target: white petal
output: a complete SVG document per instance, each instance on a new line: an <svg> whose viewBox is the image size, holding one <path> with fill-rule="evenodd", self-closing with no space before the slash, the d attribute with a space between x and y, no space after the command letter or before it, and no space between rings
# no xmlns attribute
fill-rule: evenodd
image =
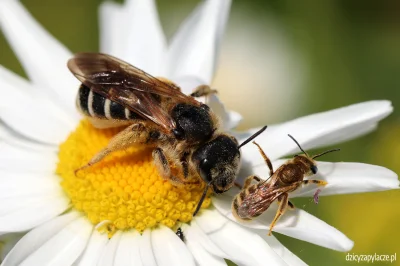
<svg viewBox="0 0 400 266"><path fill-rule="evenodd" d="M389 101L370 101L341 108L326 112L315 114L300 118L278 125L269 126L265 132L258 136L256 140L261 146L267 155L273 160L289 154L298 153L299 149L295 143L286 135L291 134L302 146L305 150L339 143L356 137L366 133L375 127L378 122L390 114L394 110ZM253 145L248 145L242 148L243 158L248 161L253 165L258 165L263 163L263 159L258 153L257 148ZM240 137L240 142L244 140L249 134ZM257 130L251 130L252 133Z"/></svg>
<svg viewBox="0 0 400 266"><path fill-rule="evenodd" d="M49 221L27 233L16 245L7 256L4 261L2 265L6 266L11 265L18 265L26 258L37 250L44 244L48 241L56 234L65 227L73 221L77 219L79 215L78 212L70 212L70 213L63 215Z"/></svg>
<svg viewBox="0 0 400 266"><path fill-rule="evenodd" d="M181 240L171 229L164 226L160 225L160 227L152 231L151 236L151 240L154 254L158 266L181 265L195 265L194 260L190 252L185 245Z"/></svg>
<svg viewBox="0 0 400 266"><path fill-rule="evenodd" d="M243 118L238 112L233 111L229 111L227 112L228 116L224 118L223 127L225 131L231 130L235 128L239 125Z"/></svg>
<svg viewBox="0 0 400 266"><path fill-rule="evenodd" d="M225 263L224 257L228 257L226 256L218 256L214 255L207 250L203 246L196 237L196 235L192 233L188 233L189 231L193 231L192 226L185 226L182 230L184 235L186 244L188 249L189 249L196 261L196 265L205 266L211 265L222 266L226 266L226 261ZM212 245L216 245L209 240L208 240ZM215 248L219 249L218 247Z"/></svg>
<svg viewBox="0 0 400 266"><path fill-rule="evenodd" d="M153 75L159 75L161 71L162 65L166 52L166 41L158 17L156 6L153 0L146 1L134 0L129 0L123 5L116 4L112 2L107 2L101 5L100 9L101 49L104 52L116 56L145 71Z"/></svg>
<svg viewBox="0 0 400 266"><path fill-rule="evenodd" d="M20 198L38 195L63 195L63 191L59 183L60 181L58 176L54 174L48 174L44 175L35 173L14 173L7 171L0 170L0 199L13 198L17 200Z"/></svg>
<svg viewBox="0 0 400 266"><path fill-rule="evenodd" d="M29 202L30 198L17 199L13 200L1 200L0 202L8 203L11 209L1 211L3 212L0 216L0 232L19 232L28 230L45 222L55 217L67 209L70 201L64 196L60 196L52 197L45 199L35 199L35 202ZM15 202L14 205L10 203Z"/></svg>
<svg viewBox="0 0 400 266"><path fill-rule="evenodd" d="M208 95L207 103L215 114L221 119L222 124L222 128L224 131L228 131L234 128L239 124L242 119L242 117L239 113L231 111L228 112L223 104L220 100L216 95L210 95L209 97Z"/></svg>
<svg viewBox="0 0 400 266"><path fill-rule="evenodd" d="M65 139L66 135L75 127L76 121L66 114L66 112L54 103L42 93L38 91L35 87L26 81L0 66L0 93L8 96L0 98L0 118L13 129L22 135L28 138L45 143L58 144Z"/></svg>
<svg viewBox="0 0 400 266"><path fill-rule="evenodd" d="M73 265L78 266L96 266L106 245L108 241L108 238L106 234L101 234L98 230L94 229L86 247L86 248L81 255Z"/></svg>
<svg viewBox="0 0 400 266"><path fill-rule="evenodd" d="M188 95L192 93L196 87L205 83L203 80L198 77L194 76L182 76L174 78L171 78L168 73L164 75L163 76L167 77L175 82L182 89L183 93L187 94ZM205 97L198 97L197 100L204 103L206 102Z"/></svg>
<svg viewBox="0 0 400 266"><path fill-rule="evenodd" d="M322 190L318 195L328 195L367 192L379 191L399 188L399 182L397 174L390 170L384 167L360 163L338 163L322 162L318 161L317 165L318 169L318 173L306 179L310 179L325 180L329 183L323 187L318 187ZM290 194L290 197L312 197L317 189L317 186L313 184L307 184ZM252 168L252 173L261 177L265 176L268 172L267 167L258 166ZM274 169L277 169L286 160L278 160L273 163Z"/></svg>
<svg viewBox="0 0 400 266"><path fill-rule="evenodd" d="M39 152L14 146L5 142L0 142L0 169L3 170L27 172L38 172L53 173L57 162L58 158L56 153L51 151L45 150Z"/></svg>
<svg viewBox="0 0 400 266"><path fill-rule="evenodd" d="M67 60L71 57L71 53L60 43L47 32L26 10L19 1L11 0L4 0L0 2L0 26L5 36L8 40L30 79L41 89L47 89L48 93L62 106L77 118L78 116L75 106L75 98L79 82L73 76L68 70L66 66Z"/></svg>
<svg viewBox="0 0 400 266"><path fill-rule="evenodd" d="M18 198L20 199L10 198L2 199L0 202L1 202L0 207L0 220L4 217L11 215L16 212L19 211L24 211L24 209L34 208L37 206L44 206L48 205L51 201L55 200L64 196L59 193L53 193L49 195L39 195L30 197Z"/></svg>
<svg viewBox="0 0 400 266"><path fill-rule="evenodd" d="M6 256L23 236L26 234L24 233L12 233L8 234L2 235L0 237L0 261L4 261L4 260Z"/></svg>
<svg viewBox="0 0 400 266"><path fill-rule="evenodd" d="M241 265L287 265L271 248L261 237L239 225L230 221L214 210L204 210L196 219L196 220L199 225L214 243L226 253L229 254L233 261Z"/></svg>
<svg viewBox="0 0 400 266"><path fill-rule="evenodd" d="M142 234L141 239L140 237L140 242L139 246L141 259L142 260L142 264L148 266L157 266L157 263L153 252L151 240L151 235L152 231L150 230L145 230Z"/></svg>
<svg viewBox="0 0 400 266"><path fill-rule="evenodd" d="M267 236L263 230L260 235L269 245L288 265L293 266L303 266L308 265L304 262L289 250L282 244L273 236Z"/></svg>
<svg viewBox="0 0 400 266"><path fill-rule="evenodd" d="M294 213L289 213L284 217L281 218L274 228L274 231L305 241L324 247L339 251L350 251L355 243L335 228L329 225L323 221L308 213L299 209L291 211ZM266 214L264 221L272 221L272 217L267 215ZM265 228L269 228L268 224Z"/></svg>
<svg viewBox="0 0 400 266"><path fill-rule="evenodd" d="M97 265L100 266L107 266L114 265L114 261L116 253L119 243L121 239L122 233L121 231L117 231L109 241L105 247L102 252L102 255Z"/></svg>
<svg viewBox="0 0 400 266"><path fill-rule="evenodd" d="M83 217L75 220L58 232L50 239L40 247L19 265L48 265L69 266L76 260L85 248L93 227L87 219Z"/></svg>
<svg viewBox="0 0 400 266"><path fill-rule="evenodd" d="M112 55L117 57L123 59L124 36L124 32L126 29L124 23L124 19L125 11L122 7L122 5L110 1L106 1L100 5L99 12L100 43L100 50L104 53Z"/></svg>
<svg viewBox="0 0 400 266"><path fill-rule="evenodd" d="M300 209L296 209L292 210L287 210L278 221L272 231L278 232L304 241L339 251L349 251L353 246L353 242L342 233L328 224L312 215ZM232 198L226 195L222 195L217 197L213 197L213 204L220 213L231 220L250 228L269 230L269 226L273 219L277 211L278 204L272 204L266 212L257 218L250 221L242 222L236 220L233 216L231 210L231 206ZM269 232L265 231L265 235Z"/></svg>
<svg viewBox="0 0 400 266"><path fill-rule="evenodd" d="M2 122L0 121L0 140L16 147L25 149L29 150L51 152L56 153L58 150L58 146L54 145L45 145L42 143L35 141L29 139L14 131L9 127Z"/></svg>
<svg viewBox="0 0 400 266"><path fill-rule="evenodd" d="M122 59L143 70L155 76L160 74L161 67L166 53L166 41L158 16L156 5L154 0L149 0L145 1L139 0L128 0L125 5L126 19L124 23L128 29L124 35L124 55Z"/></svg>
<svg viewBox="0 0 400 266"><path fill-rule="evenodd" d="M178 80L186 77L193 78L195 77L199 79L199 84L210 84L216 67L216 62L221 39L227 19L231 1L229 0L209 0L200 4L182 25L172 40L168 54L167 69L168 70L167 77L181 84ZM195 87L187 87L182 85L183 91L188 94Z"/></svg>
<svg viewBox="0 0 400 266"><path fill-rule="evenodd" d="M194 241L187 243L187 246L190 251L194 257L196 261L196 265L203 266L207 266L211 265L216 266L225 266L227 265L224 259L213 255L208 252L199 244Z"/></svg>
<svg viewBox="0 0 400 266"><path fill-rule="evenodd" d="M38 108L34 111L28 109L33 106L27 103L24 98L20 98L23 105L26 104L24 108L21 108L20 113L10 106L0 106L0 118L8 125L16 131L25 136L43 143L47 143L55 145L60 144L66 137L69 132L65 126L56 127L58 126L60 121L56 122L57 118L53 113L51 114L43 108ZM50 126L53 130L48 130ZM30 115L26 114L32 111Z"/></svg>
<svg viewBox="0 0 400 266"><path fill-rule="evenodd" d="M217 245L212 242L199 226L196 221L197 220L192 220L190 224L190 226L186 224L182 224L182 230L184 233L184 237L190 241L191 241L195 242L199 244L209 253L216 257L231 259L228 254L227 254L220 249Z"/></svg>
<svg viewBox="0 0 400 266"><path fill-rule="evenodd" d="M123 233L118 247L114 261L114 266L142 266L144 265L141 260L140 253L140 249L139 245L141 236L137 231L131 230L133 231L125 232Z"/></svg>

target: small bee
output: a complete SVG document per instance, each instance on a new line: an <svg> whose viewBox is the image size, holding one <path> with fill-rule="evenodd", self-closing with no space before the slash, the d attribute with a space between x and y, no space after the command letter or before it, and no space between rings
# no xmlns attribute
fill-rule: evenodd
<svg viewBox="0 0 400 266"><path fill-rule="evenodd" d="M288 200L289 196L288 192L293 192L301 186L312 183L321 186L325 186L328 182L321 180L304 180L304 178L317 173L318 169L314 159L330 152L338 151L339 149L329 150L317 155L311 157L304 151L296 140L290 135L288 135L297 145L304 154L298 155L281 166L274 172L271 162L260 146L255 142L253 142L258 148L270 170L270 177L266 180L262 180L256 176L250 176L246 179L243 187L240 193L236 195L232 203L232 212L236 219L244 221L257 217L267 210L272 203L277 199L279 203L279 208L270 226L269 235L271 235L272 230L277 221L284 213L288 206L293 209L294 205ZM259 181L257 184L251 184L253 180Z"/></svg>
<svg viewBox="0 0 400 266"><path fill-rule="evenodd" d="M238 141L231 135L221 132L219 120L209 107L193 98L207 95L215 92L206 85L202 85L196 88L190 97L181 92L179 87L170 81L160 78L156 78L125 62L109 55L97 53L79 53L68 61L68 68L82 83L79 89L77 100L77 107L91 122L96 128L103 128L121 126L127 127L113 137L105 148L100 151L84 166L76 171L85 168L99 162L111 152L124 149L133 145L144 145L154 148L152 154L155 165L161 176L175 184L196 184L203 180L207 185L199 204L201 204L210 185L214 193L223 193L233 186L239 167L240 155Z"/></svg>
<svg viewBox="0 0 400 266"><path fill-rule="evenodd" d="M181 240L181 241L185 242L185 239L182 229L179 227L176 232L176 234Z"/></svg>

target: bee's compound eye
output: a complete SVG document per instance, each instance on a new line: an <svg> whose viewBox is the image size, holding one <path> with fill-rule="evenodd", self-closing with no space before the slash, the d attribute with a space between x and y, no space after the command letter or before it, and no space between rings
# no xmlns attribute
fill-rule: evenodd
<svg viewBox="0 0 400 266"><path fill-rule="evenodd" d="M184 131L183 130L179 128L174 128L176 129L173 129L172 133L173 131L173 133L176 138L176 139L181 140L183 140L185 137Z"/></svg>
<svg viewBox="0 0 400 266"><path fill-rule="evenodd" d="M311 169L312 173L315 174L319 171L318 170L317 166L313 165L312 164Z"/></svg>
<svg viewBox="0 0 400 266"><path fill-rule="evenodd" d="M211 172L211 165L209 160L205 158L201 161L199 166L200 172L201 177L207 182L211 181L210 170Z"/></svg>

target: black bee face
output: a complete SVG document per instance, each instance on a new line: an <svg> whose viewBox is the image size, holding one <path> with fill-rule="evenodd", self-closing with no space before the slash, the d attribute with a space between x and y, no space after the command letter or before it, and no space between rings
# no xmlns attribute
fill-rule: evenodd
<svg viewBox="0 0 400 266"><path fill-rule="evenodd" d="M215 193L222 193L231 188L238 172L239 167L240 153L238 147L237 141L231 137L226 135L220 135L211 141L200 147L195 151L192 157L197 166L200 175L205 182L208 183L212 181L212 186Z"/></svg>
<svg viewBox="0 0 400 266"><path fill-rule="evenodd" d="M225 192L231 188L233 186L237 173L236 171L231 171L234 169L226 171L225 171L221 174L220 174L216 177L215 177L212 188L213 188L213 190L216 194L220 194ZM228 165L226 169L230 168L229 167Z"/></svg>

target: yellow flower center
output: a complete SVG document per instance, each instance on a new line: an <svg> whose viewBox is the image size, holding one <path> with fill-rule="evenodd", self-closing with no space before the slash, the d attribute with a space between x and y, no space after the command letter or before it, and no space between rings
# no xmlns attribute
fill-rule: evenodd
<svg viewBox="0 0 400 266"><path fill-rule="evenodd" d="M122 128L104 129L95 129L87 120L83 120L74 132L72 132L64 143L60 145L59 156L59 161L56 172L62 178L61 185L70 199L74 208L84 213L93 224L98 224L106 221L108 230L125 230L133 228L141 232L147 228L151 228L160 223L171 228L175 226L180 222L189 222L203 191L204 185L196 185L174 186L168 181L160 177L152 161L151 150L145 147L132 147L123 151L113 152L97 164L75 173L77 169L87 164L94 155L107 145L108 141ZM211 201L207 196L201 208L207 208Z"/></svg>

